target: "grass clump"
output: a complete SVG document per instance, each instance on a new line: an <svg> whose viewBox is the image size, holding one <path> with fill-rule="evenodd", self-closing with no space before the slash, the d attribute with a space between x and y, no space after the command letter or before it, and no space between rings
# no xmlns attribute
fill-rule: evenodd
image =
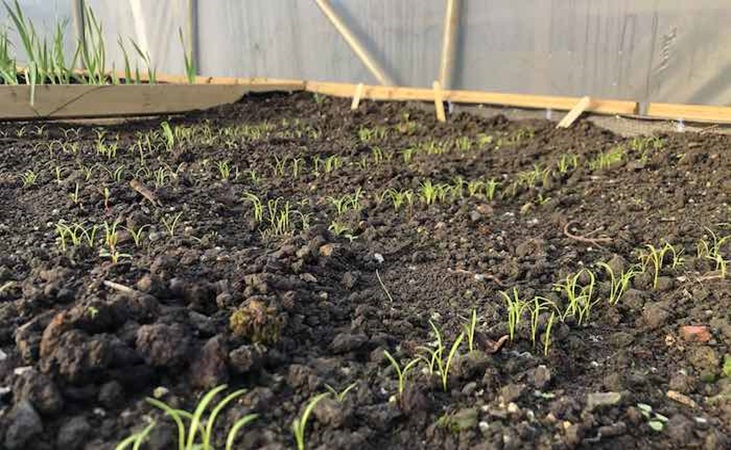
<svg viewBox="0 0 731 450"><path fill-rule="evenodd" d="M281 332L282 324L282 320L276 308L272 306L267 306L261 301L255 299L251 299L242 306L234 311L229 318L229 326L234 335L248 338L251 342L267 344L273 343L278 341Z"/></svg>

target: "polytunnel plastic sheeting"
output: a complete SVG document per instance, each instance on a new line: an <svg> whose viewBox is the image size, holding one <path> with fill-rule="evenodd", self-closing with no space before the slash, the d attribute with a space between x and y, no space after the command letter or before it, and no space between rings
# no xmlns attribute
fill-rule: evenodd
<svg viewBox="0 0 731 450"><path fill-rule="evenodd" d="M135 63L141 72L146 72L146 66L142 60L136 56L136 52L130 40L134 41L142 51L149 54L152 64L159 73L174 74L184 74L184 52L179 35L179 29L186 35L187 25L187 0L87 0L87 4L91 7L98 20L102 22L108 53L110 70L113 64L117 71L124 70L123 52L118 43L120 36L131 60L134 72Z"/></svg>
<svg viewBox="0 0 731 450"><path fill-rule="evenodd" d="M38 34L50 41L55 30L56 24L65 24L64 49L68 62L72 59L77 46L77 39L74 29L72 10L72 0L20 0L19 4L26 18L31 19ZM14 48L10 50L17 56L17 64L24 66L27 62L27 56L22 46L21 41L12 22L4 4L0 3L0 32L7 31L9 40ZM4 0L9 6L14 7L13 0Z"/></svg>
<svg viewBox="0 0 731 450"><path fill-rule="evenodd" d="M535 94L611 97L645 101L731 105L731 33L726 32L731 19L731 0L665 0L660 2L643 0L462 0L460 31L453 79L455 88ZM293 0L241 1L229 0L205 0L198 12L201 69L205 74L276 77L376 83L313 1ZM438 77L445 0L337 0L331 4L399 85L428 86Z"/></svg>
<svg viewBox="0 0 731 450"><path fill-rule="evenodd" d="M535 94L609 97L643 101L731 105L731 33L726 32L731 19L731 0L551 0L461 0L461 19L453 79L453 88ZM250 76L377 83L330 23L313 0L89 0L104 26L110 60L119 71L123 68L121 54L116 44L117 36L130 37L148 51L159 72L183 74L184 63L177 29L187 30L188 1L196 3L199 73L216 76ZM332 6L399 85L428 86L438 77L445 0L331 0ZM41 5L53 5L61 17L69 12L71 0L20 0L31 16L49 16Z"/></svg>

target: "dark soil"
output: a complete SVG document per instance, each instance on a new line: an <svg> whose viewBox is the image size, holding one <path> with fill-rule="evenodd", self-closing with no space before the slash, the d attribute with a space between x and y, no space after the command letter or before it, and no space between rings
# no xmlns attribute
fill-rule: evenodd
<svg viewBox="0 0 731 450"><path fill-rule="evenodd" d="M0 447L11 449L109 449L154 418L158 421L145 448L177 448L173 423L144 400L154 395L171 406L192 410L204 392L221 384L249 390L226 408L217 421L216 448L224 449L225 434L237 418L253 412L260 416L240 432L237 448L294 448L290 425L310 399L332 386L340 391L355 383L340 402L332 396L318 403L307 427L307 448L626 448L728 448L731 425L731 369L723 364L731 351L731 281L720 270L731 257L731 238L719 247L722 262L697 253L699 240L731 235L731 137L685 133L629 141L582 121L563 131L544 121L511 122L499 116L488 120L460 114L439 125L430 113L398 104L365 104L352 113L347 101L298 94L250 97L238 104L171 120L176 136L167 142L159 120L100 129L68 125L0 124ZM552 286L585 268L578 283L589 284L588 270L596 275L590 315L581 322L573 315L551 322L548 307L537 317L536 346L532 343L529 311L524 311L512 341L507 340L508 309L500 291L517 292L520 298L546 297L566 312L566 298ZM403 394L384 350L405 365L435 341L430 320L440 331L448 351L474 310L478 319L472 352L464 339L450 367L446 390L424 361L408 374ZM639 249L668 242L684 252L674 268L667 253L655 288L651 267L634 277L616 306L609 305L610 281L598 262L607 262L618 273L638 262ZM456 186L428 207L418 195L425 180ZM289 226L281 236L267 220L277 198L280 212L289 201ZM67 239L65 250L57 232L58 224L85 226L78 246ZM484 186L472 194L456 178L499 182L491 201ZM413 191L413 204L396 211L388 189ZM339 214L331 198L353 193L363 190L356 205ZM258 223L248 191L263 201L263 221ZM620 154L608 167L596 167L598 155ZM105 240L105 226L117 221L116 242ZM558 170L562 155L575 155L577 164ZM138 247L130 233L144 226ZM134 178L144 186L136 191L129 184ZM172 233L166 228L180 215Z"/></svg>

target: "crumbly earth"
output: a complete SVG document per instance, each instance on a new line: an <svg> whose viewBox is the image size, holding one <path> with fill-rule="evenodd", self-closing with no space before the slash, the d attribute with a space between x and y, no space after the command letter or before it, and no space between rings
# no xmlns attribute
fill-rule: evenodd
<svg viewBox="0 0 731 450"><path fill-rule="evenodd" d="M221 448L234 421L253 412L259 417L240 430L234 448L295 448L290 426L309 400L331 387L344 395L329 395L316 405L306 427L306 447L326 449L401 448L509 449L526 448L730 448L731 414L731 343L731 275L722 272L731 256L731 238L712 246L731 234L731 136L686 133L625 140L582 120L566 131L550 123L457 115L442 125L426 112L399 104L367 103L351 113L348 101L299 94L246 97L241 103L170 120L170 135L161 120L99 128L58 124L0 123L0 447L10 449L107 449L156 420L142 449L177 449L175 424L145 399L153 396L173 407L192 410L206 391L220 385L247 390L224 408L215 423L214 448ZM569 309L567 295L554 287L575 274L580 302L595 278L586 316ZM610 304L611 280L601 262L607 262L616 275L636 271L617 303ZM511 340L507 302L501 291L531 303L519 313ZM664 253L656 282L647 244L659 248L669 242L679 254ZM438 349L432 323L442 337L446 388L428 351ZM402 366L418 360L407 373L402 392L386 351ZM463 338L450 361L448 353L475 311L474 339ZM547 304L533 314L534 297ZM430 181L435 198L427 205Z"/></svg>

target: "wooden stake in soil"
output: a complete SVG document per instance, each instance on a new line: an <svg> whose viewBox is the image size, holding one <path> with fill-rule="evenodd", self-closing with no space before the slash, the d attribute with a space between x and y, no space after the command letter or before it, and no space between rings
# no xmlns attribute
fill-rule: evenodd
<svg viewBox="0 0 731 450"><path fill-rule="evenodd" d="M350 28L334 10L329 0L314 0L325 15L331 22L346 42L374 76L382 85L391 86L395 84L393 80L379 64L376 60L357 38Z"/></svg>
<svg viewBox="0 0 731 450"><path fill-rule="evenodd" d="M446 122L446 116L444 108L443 99L443 93L439 81L433 81L434 100L436 111L436 115L439 122Z"/></svg>
<svg viewBox="0 0 731 450"><path fill-rule="evenodd" d="M359 83L356 88L354 96L352 102L351 106L351 110L357 110L362 96L364 87L363 83Z"/></svg>
<svg viewBox="0 0 731 450"><path fill-rule="evenodd" d="M562 119L557 126L557 128L567 128L571 126L578 117L591 105L591 100L589 96L583 96L579 101Z"/></svg>

